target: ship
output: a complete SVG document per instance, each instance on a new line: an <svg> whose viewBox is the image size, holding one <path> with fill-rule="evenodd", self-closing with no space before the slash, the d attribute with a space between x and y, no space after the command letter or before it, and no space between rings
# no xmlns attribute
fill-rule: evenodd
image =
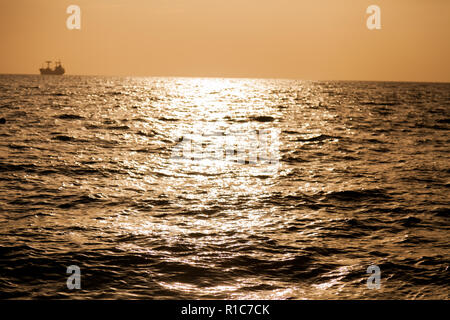
<svg viewBox="0 0 450 320"><path fill-rule="evenodd" d="M53 62L51 61L46 61L47 65L47 67L45 68L43 67L39 69L41 75L62 75L65 73L65 69L64 69L59 61L55 62L55 66L53 70L50 66L50 64Z"/></svg>

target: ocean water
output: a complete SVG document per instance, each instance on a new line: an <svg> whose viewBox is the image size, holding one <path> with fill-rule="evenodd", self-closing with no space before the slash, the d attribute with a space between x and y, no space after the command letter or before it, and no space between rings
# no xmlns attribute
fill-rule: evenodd
<svg viewBox="0 0 450 320"><path fill-rule="evenodd" d="M0 75L0 116L6 120L0 127L0 298L221 299L450 299L449 280L450 84L415 83L176 78L128 78L65 76L61 77ZM257 149L258 134L269 132L270 140L265 146L265 158L258 154L255 161L235 161L240 146L250 153ZM81 289L69 290L66 285L69 265L78 265L81 271ZM372 265L380 267L380 289L369 289L367 268ZM201 157L177 155L181 143L192 146ZM210 156L210 147L219 152L217 157Z"/></svg>

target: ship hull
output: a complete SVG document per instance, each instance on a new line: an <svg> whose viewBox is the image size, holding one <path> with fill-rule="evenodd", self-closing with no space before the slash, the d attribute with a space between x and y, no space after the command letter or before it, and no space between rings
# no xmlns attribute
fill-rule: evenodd
<svg viewBox="0 0 450 320"><path fill-rule="evenodd" d="M43 75L62 75L64 74L64 70L54 70L40 69L40 74Z"/></svg>

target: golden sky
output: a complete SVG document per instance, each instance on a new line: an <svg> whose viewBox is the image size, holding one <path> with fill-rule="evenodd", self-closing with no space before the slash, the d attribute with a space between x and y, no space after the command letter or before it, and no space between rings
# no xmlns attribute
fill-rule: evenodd
<svg viewBox="0 0 450 320"><path fill-rule="evenodd" d="M37 73L45 60L61 60L68 74L100 75L232 77L309 79L314 80L350 80L437 81L450 82L450 0L232 0L0 0L0 28L1 32L0 73ZM65 10L71 3L81 7L81 30L68 30L66 26L68 15ZM366 8L374 3L381 8L381 30L368 30Z"/></svg>

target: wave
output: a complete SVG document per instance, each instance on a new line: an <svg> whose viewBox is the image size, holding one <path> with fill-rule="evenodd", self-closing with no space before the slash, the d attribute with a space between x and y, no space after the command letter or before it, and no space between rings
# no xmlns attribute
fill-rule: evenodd
<svg viewBox="0 0 450 320"><path fill-rule="evenodd" d="M249 117L250 120L260 122L271 122L275 121L275 118L271 116L253 116Z"/></svg>
<svg viewBox="0 0 450 320"><path fill-rule="evenodd" d="M299 138L295 141L304 142L314 142L318 141L331 140L337 139L340 137L336 137L324 134L320 134L312 137L306 138Z"/></svg>
<svg viewBox="0 0 450 320"><path fill-rule="evenodd" d="M57 118L67 120L80 120L85 118L82 116L77 115L73 114L61 114L63 115L54 116Z"/></svg>
<svg viewBox="0 0 450 320"><path fill-rule="evenodd" d="M370 200L370 199L377 200L381 199L385 200L393 198L385 192L387 191L380 189L357 189L355 190L333 191L325 194L325 198L328 200L349 201Z"/></svg>

